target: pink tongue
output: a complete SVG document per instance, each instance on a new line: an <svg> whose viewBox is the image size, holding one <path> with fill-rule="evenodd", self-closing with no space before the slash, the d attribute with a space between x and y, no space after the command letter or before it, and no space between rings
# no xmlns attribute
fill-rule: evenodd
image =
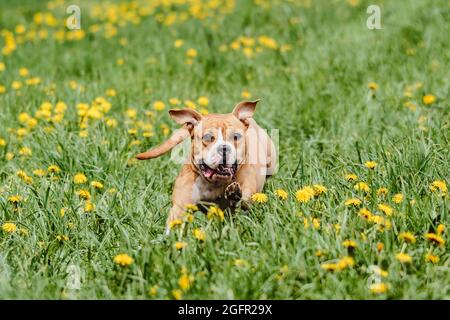
<svg viewBox="0 0 450 320"><path fill-rule="evenodd" d="M205 173L205 177L206 175L209 179L214 173L214 170L213 170L209 168L207 168L204 173Z"/></svg>

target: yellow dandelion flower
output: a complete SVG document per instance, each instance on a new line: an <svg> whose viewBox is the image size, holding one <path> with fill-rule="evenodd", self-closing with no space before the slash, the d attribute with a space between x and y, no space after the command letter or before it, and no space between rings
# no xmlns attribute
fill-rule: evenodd
<svg viewBox="0 0 450 320"><path fill-rule="evenodd" d="M389 206L387 204L383 204L383 203L378 205L378 209L384 213L389 216L393 214L393 209Z"/></svg>
<svg viewBox="0 0 450 320"><path fill-rule="evenodd" d="M442 180L437 180L431 183L433 184L430 185L430 189L433 193L434 192L440 191L441 194L446 194L448 190L447 187L446 183Z"/></svg>
<svg viewBox="0 0 450 320"><path fill-rule="evenodd" d="M434 264L438 263L440 260L441 259L437 256L430 253L427 253L424 258L426 262L430 262Z"/></svg>
<svg viewBox="0 0 450 320"><path fill-rule="evenodd" d="M400 239L408 243L410 243L414 244L416 241L416 237L410 232L401 232L399 235L399 239Z"/></svg>
<svg viewBox="0 0 450 320"><path fill-rule="evenodd" d="M355 198L352 198L345 201L345 203L346 206L354 206L354 207L358 206L362 204L362 201L359 199Z"/></svg>
<svg viewBox="0 0 450 320"><path fill-rule="evenodd" d="M90 184L93 188L98 189L103 189L104 185L101 182L97 181L92 181Z"/></svg>
<svg viewBox="0 0 450 320"><path fill-rule="evenodd" d="M169 229L172 229L177 226L182 224L182 220L180 219L175 219L171 221L170 221L169 225Z"/></svg>
<svg viewBox="0 0 450 320"><path fill-rule="evenodd" d="M282 189L276 189L274 193L278 198L282 200L286 200L288 197L288 192Z"/></svg>
<svg viewBox="0 0 450 320"><path fill-rule="evenodd" d="M82 173L78 173L74 176L73 181L76 184L82 184L87 182L87 177Z"/></svg>
<svg viewBox="0 0 450 320"><path fill-rule="evenodd" d="M235 259L233 262L234 266L239 267L248 267L249 264L248 263L245 259Z"/></svg>
<svg viewBox="0 0 450 320"><path fill-rule="evenodd" d="M151 287L149 291L149 295L153 297L155 297L157 295L159 287L158 285L155 285Z"/></svg>
<svg viewBox="0 0 450 320"><path fill-rule="evenodd" d="M16 224L9 222L7 222L2 225L2 230L7 233L14 233L17 229L17 228Z"/></svg>
<svg viewBox="0 0 450 320"><path fill-rule="evenodd" d="M195 212L199 210L198 206L194 204L188 204L185 206L186 210L193 212Z"/></svg>
<svg viewBox="0 0 450 320"><path fill-rule="evenodd" d="M22 199L22 196L18 195L12 195L14 196L10 196L8 199L8 201L14 204L16 204L22 201L23 197Z"/></svg>
<svg viewBox="0 0 450 320"><path fill-rule="evenodd" d="M444 233L445 229L445 225L443 224L439 224L436 229L436 233L439 235L442 235Z"/></svg>
<svg viewBox="0 0 450 320"><path fill-rule="evenodd" d="M193 232L194 237L199 241L205 241L206 237L206 234L204 230L196 228L198 229L194 229Z"/></svg>
<svg viewBox="0 0 450 320"><path fill-rule="evenodd" d="M53 173L57 174L57 173L61 172L61 170L58 166L54 165L50 165L52 166L49 166L47 170L49 173Z"/></svg>
<svg viewBox="0 0 450 320"><path fill-rule="evenodd" d="M251 198L253 202L262 203L266 203L268 200L268 198L266 194L262 193L254 193Z"/></svg>
<svg viewBox="0 0 450 320"><path fill-rule="evenodd" d="M114 262L122 267L124 267L132 265L134 261L134 259L127 254L126 253L122 253L117 255L116 255L113 260Z"/></svg>
<svg viewBox="0 0 450 320"><path fill-rule="evenodd" d="M368 220L372 217L372 213L366 208L362 208L361 210L360 208L358 215L359 213L359 216L367 220Z"/></svg>
<svg viewBox="0 0 450 320"><path fill-rule="evenodd" d="M198 51L192 48L191 48L187 50L186 53L187 57L191 58L195 58L196 57L198 53L196 52Z"/></svg>
<svg viewBox="0 0 450 320"><path fill-rule="evenodd" d="M435 103L436 99L436 97L435 96L431 94L428 94L422 97L424 98L422 99L424 104L426 105L430 105L434 103Z"/></svg>
<svg viewBox="0 0 450 320"><path fill-rule="evenodd" d="M338 270L338 265L335 263L322 263L320 267L326 271L334 271Z"/></svg>
<svg viewBox="0 0 450 320"><path fill-rule="evenodd" d="M197 101L199 105L204 107L208 106L209 102L209 99L206 97L202 96L200 97L199 97Z"/></svg>
<svg viewBox="0 0 450 320"><path fill-rule="evenodd" d="M180 250L185 249L183 248L187 247L187 243L185 242L176 242L174 245L175 249Z"/></svg>
<svg viewBox="0 0 450 320"><path fill-rule="evenodd" d="M326 193L327 192L327 188L324 186L319 184L315 184L314 186L313 184L314 194L316 196L318 196Z"/></svg>
<svg viewBox="0 0 450 320"><path fill-rule="evenodd" d="M251 98L252 94L247 90L243 90L245 91L242 91L241 96L243 99L247 99Z"/></svg>
<svg viewBox="0 0 450 320"><path fill-rule="evenodd" d="M374 82L369 82L368 84L368 88L373 91L377 91L378 89L378 84Z"/></svg>
<svg viewBox="0 0 450 320"><path fill-rule="evenodd" d="M165 109L165 105L164 102L160 101L155 101L153 104L153 108L158 111L161 111Z"/></svg>
<svg viewBox="0 0 450 320"><path fill-rule="evenodd" d="M355 184L354 189L358 191L370 192L370 188L367 183L363 182L358 182L360 183Z"/></svg>
<svg viewBox="0 0 450 320"><path fill-rule="evenodd" d="M96 206L91 202L89 201L88 200L85 204L84 208L84 212L89 213L95 211Z"/></svg>
<svg viewBox="0 0 450 320"><path fill-rule="evenodd" d="M395 255L396 259L402 263L411 263L412 261L412 257L409 255L405 253L399 253Z"/></svg>
<svg viewBox="0 0 450 320"><path fill-rule="evenodd" d="M32 154L32 150L30 148L26 147L21 147L23 148L19 149L19 154L22 156L31 156Z"/></svg>
<svg viewBox="0 0 450 320"><path fill-rule="evenodd" d="M41 177L45 176L46 172L46 170L44 169L35 169L33 172L34 175L40 177Z"/></svg>
<svg viewBox="0 0 450 320"><path fill-rule="evenodd" d="M389 285L381 282L379 283L375 283L371 285L370 286L369 288L372 293L377 294L382 294L387 292L389 288Z"/></svg>
<svg viewBox="0 0 450 320"><path fill-rule="evenodd" d="M393 202L398 204L402 202L403 202L404 196L400 193L396 194L395 194L392 199Z"/></svg>
<svg viewBox="0 0 450 320"><path fill-rule="evenodd" d="M355 174L350 173L345 175L345 179L348 181L357 181L358 179L357 175Z"/></svg>
<svg viewBox="0 0 450 320"><path fill-rule="evenodd" d="M384 244L380 242L378 243L377 244L377 251L380 252L384 249Z"/></svg>
<svg viewBox="0 0 450 320"><path fill-rule="evenodd" d="M174 289L173 291L172 289L172 293L171 291L173 297L177 300L181 300L183 298L183 294L181 290L179 289Z"/></svg>
<svg viewBox="0 0 450 320"><path fill-rule="evenodd" d="M367 161L366 163L365 161L365 166L369 169L374 169L376 168L378 164L374 161Z"/></svg>
<svg viewBox="0 0 450 320"><path fill-rule="evenodd" d="M314 189L308 186L298 190L297 191L295 194L295 196L298 202L305 203L309 201L314 197L315 193Z"/></svg>
<svg viewBox="0 0 450 320"><path fill-rule="evenodd" d="M437 245L442 246L445 244L445 240L440 236L434 233L426 233L425 235L425 239L432 243Z"/></svg>
<svg viewBox="0 0 450 320"><path fill-rule="evenodd" d="M189 290L192 284L193 278L193 277L187 274L184 274L179 278L178 283L179 285L182 290L185 291Z"/></svg>
<svg viewBox="0 0 450 320"><path fill-rule="evenodd" d="M377 191L377 196L379 196L379 197L387 195L389 191L388 190L387 188L381 187L383 188L379 188Z"/></svg>
<svg viewBox="0 0 450 320"><path fill-rule="evenodd" d="M79 197L85 200L89 200L91 196L89 191L88 190L80 189L82 190L78 190L77 193Z"/></svg>
<svg viewBox="0 0 450 320"><path fill-rule="evenodd" d="M215 206L210 206L208 209L207 214L207 218L210 219L214 218L215 217L219 218L220 221L223 221L224 219L224 213L219 207Z"/></svg>
<svg viewBox="0 0 450 320"><path fill-rule="evenodd" d="M356 242L352 240L345 240L342 244L344 247L352 249L356 248L358 246Z"/></svg>

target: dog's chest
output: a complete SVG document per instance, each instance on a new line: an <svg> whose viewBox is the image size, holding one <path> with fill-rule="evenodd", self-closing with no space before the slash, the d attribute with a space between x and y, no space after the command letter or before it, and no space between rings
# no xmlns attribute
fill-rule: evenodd
<svg viewBox="0 0 450 320"><path fill-rule="evenodd" d="M197 177L194 183L192 190L192 198L194 202L205 201L213 201L223 197L225 188L226 186L221 185L217 186L212 185L206 182L201 178Z"/></svg>

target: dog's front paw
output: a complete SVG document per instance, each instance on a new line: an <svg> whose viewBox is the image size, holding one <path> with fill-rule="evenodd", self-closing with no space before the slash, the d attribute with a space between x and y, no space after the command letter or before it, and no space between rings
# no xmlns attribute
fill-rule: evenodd
<svg viewBox="0 0 450 320"><path fill-rule="evenodd" d="M234 182L227 186L227 189L226 187L225 192L224 197L229 201L231 206L234 206L241 200L242 196L242 191L239 183L238 182Z"/></svg>

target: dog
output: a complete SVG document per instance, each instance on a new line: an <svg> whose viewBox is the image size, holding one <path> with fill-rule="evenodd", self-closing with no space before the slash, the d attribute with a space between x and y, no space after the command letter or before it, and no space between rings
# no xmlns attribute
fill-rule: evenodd
<svg viewBox="0 0 450 320"><path fill-rule="evenodd" d="M202 115L193 109L169 109L170 118L183 127L173 132L169 139L160 145L136 156L140 160L152 159L161 156L189 137L191 141L190 153L175 182L172 197L172 204L166 225L166 234L170 233L170 225L172 221L182 218L187 205L205 202L212 202L217 203L224 200L230 208L240 204L251 205L252 195L262 191L267 177L273 175L277 168L277 152L274 144L265 130L261 129L253 118L259 99L255 101L244 101L237 104L231 113Z"/></svg>

